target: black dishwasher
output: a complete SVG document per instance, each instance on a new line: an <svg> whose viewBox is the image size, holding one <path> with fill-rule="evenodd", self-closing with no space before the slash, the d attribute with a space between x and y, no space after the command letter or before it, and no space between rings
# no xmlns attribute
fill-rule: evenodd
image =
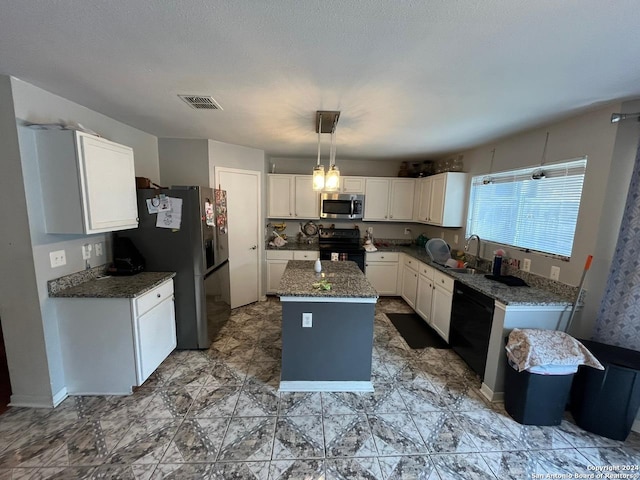
<svg viewBox="0 0 640 480"><path fill-rule="evenodd" d="M449 341L451 348L483 379L484 375L494 310L494 300L487 296L457 281L454 285L454 289L450 327Z"/></svg>

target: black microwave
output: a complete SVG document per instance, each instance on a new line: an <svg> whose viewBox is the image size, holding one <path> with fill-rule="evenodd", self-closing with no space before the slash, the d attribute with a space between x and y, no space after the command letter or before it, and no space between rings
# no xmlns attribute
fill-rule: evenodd
<svg viewBox="0 0 640 480"><path fill-rule="evenodd" d="M321 199L320 217L330 219L346 219L350 220L363 218L364 208L364 195L329 193L322 193Z"/></svg>

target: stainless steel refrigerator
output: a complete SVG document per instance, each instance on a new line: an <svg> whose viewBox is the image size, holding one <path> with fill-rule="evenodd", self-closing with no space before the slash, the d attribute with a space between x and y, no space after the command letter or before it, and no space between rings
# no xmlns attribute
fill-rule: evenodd
<svg viewBox="0 0 640 480"><path fill-rule="evenodd" d="M207 349L228 318L230 311L228 259L228 240L226 208L226 191L197 186L173 186L168 189L138 189L139 228L117 232L118 237L129 237L145 259L147 271L172 271L177 273L174 279L177 341L177 349Z"/></svg>

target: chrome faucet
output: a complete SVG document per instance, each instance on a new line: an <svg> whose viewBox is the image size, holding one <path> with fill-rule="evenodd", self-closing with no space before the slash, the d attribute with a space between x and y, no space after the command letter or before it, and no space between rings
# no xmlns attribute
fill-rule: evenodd
<svg viewBox="0 0 640 480"><path fill-rule="evenodd" d="M477 240L477 246L475 258L475 262L476 268L478 264L481 240L479 236L475 234L472 234L466 239L464 248L465 252L468 252L470 243L474 238Z"/></svg>

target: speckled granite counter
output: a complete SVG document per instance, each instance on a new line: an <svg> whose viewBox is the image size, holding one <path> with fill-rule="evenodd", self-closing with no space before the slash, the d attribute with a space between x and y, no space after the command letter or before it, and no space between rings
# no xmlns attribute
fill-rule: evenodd
<svg viewBox="0 0 640 480"><path fill-rule="evenodd" d="M90 276L86 281L63 288L59 288L60 283L64 283L65 277L49 282L49 296L59 298L132 298L137 297L145 293L175 276L175 272L143 272L138 274L130 276Z"/></svg>
<svg viewBox="0 0 640 480"><path fill-rule="evenodd" d="M365 276L360 270L355 262L342 262L322 261L322 273L318 274L314 273L314 261L290 260L283 274L279 288L276 294L281 297L321 297L334 299L341 298L362 298L377 299L378 295ZM331 290L325 290L313 287L314 283L319 282L326 279L331 285Z"/></svg>
<svg viewBox="0 0 640 480"><path fill-rule="evenodd" d="M423 247L411 246L391 246L377 249L380 251L388 251L404 253L442 272L506 305L535 306L567 306L572 304L573 300L569 293L573 291L573 287L568 286L567 294L557 293L533 286L527 287L511 287L487 278L482 274L466 274L454 272L440 265L433 263Z"/></svg>

